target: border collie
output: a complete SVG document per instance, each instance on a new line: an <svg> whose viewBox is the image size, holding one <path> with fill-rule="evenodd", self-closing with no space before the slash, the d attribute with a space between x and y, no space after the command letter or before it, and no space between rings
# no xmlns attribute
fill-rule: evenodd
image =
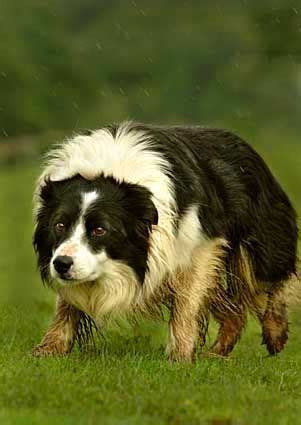
<svg viewBox="0 0 301 425"><path fill-rule="evenodd" d="M220 326L217 338L210 351L214 355L227 356L238 340L245 325L248 310L255 314L262 326L263 342L270 354L276 354L283 349L288 337L288 324L284 292L286 283L296 272L296 256L298 233L295 211L288 198L262 159L247 143L228 131L198 127L161 127L128 122L110 126L67 140L50 153L37 185L34 197L36 226L33 241L42 278L57 292L57 306L54 320L42 341L32 352L37 356L69 353L88 321L101 328L106 318L115 314L140 312L153 315L165 304L170 310L168 356L174 360L193 360L197 346L204 346L209 316L213 316Z"/></svg>

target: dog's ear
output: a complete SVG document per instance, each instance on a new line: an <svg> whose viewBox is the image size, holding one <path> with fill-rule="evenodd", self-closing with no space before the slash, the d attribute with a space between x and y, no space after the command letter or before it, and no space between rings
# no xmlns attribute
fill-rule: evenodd
<svg viewBox="0 0 301 425"><path fill-rule="evenodd" d="M150 228L154 225L158 224L158 212L151 198L152 194L147 188L132 185L128 190L127 199L128 208L132 213L136 217Z"/></svg>
<svg viewBox="0 0 301 425"><path fill-rule="evenodd" d="M40 194L42 202L38 211L35 218L36 222L32 241L34 249L37 254L38 258L38 265L43 282L48 282L49 272L49 264L51 259L52 249L51 234L49 230L49 214L48 210L49 206L45 201L50 194L46 192L49 188L49 186L44 192L42 188L42 190ZM45 197L43 201L42 196Z"/></svg>
<svg viewBox="0 0 301 425"><path fill-rule="evenodd" d="M50 177L46 177L44 180L42 185L41 188L39 196L40 196L41 200L45 202L46 203L50 202L54 197L55 191L55 182L50 179Z"/></svg>
<svg viewBox="0 0 301 425"><path fill-rule="evenodd" d="M149 225L157 225L158 223L158 212L156 207L151 199L150 198L147 206L144 211L142 218L143 221L149 223Z"/></svg>

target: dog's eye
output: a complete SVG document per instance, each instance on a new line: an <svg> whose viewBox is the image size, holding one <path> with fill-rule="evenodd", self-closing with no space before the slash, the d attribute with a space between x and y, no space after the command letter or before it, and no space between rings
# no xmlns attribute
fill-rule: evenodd
<svg viewBox="0 0 301 425"><path fill-rule="evenodd" d="M92 236L100 237L104 235L106 232L106 230L105 229L101 227L96 227L98 228L93 229L91 233Z"/></svg>
<svg viewBox="0 0 301 425"><path fill-rule="evenodd" d="M58 232L61 232L65 230L65 226L64 223L59 222L59 224L58 222L55 226L55 230Z"/></svg>

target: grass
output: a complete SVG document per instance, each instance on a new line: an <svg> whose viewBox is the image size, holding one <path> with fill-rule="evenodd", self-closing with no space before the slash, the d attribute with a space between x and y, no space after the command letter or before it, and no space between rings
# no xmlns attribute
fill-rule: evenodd
<svg viewBox="0 0 301 425"><path fill-rule="evenodd" d="M29 352L40 339L52 315L54 296L41 285L35 266L35 261L31 246L31 196L33 184L38 172L37 167L30 164L1 169L0 174L1 187L0 196L1 219L0 224L0 277L1 281L0 298L1 319L0 326L1 343L0 356L0 424L74 424L130 425L153 424L159 425L208 424L216 425L249 424L301 424L301 316L298 311L290 312L291 328L290 339L285 351L275 358L268 357L265 350L260 344L260 329L254 321L250 321L246 332L229 360L200 358L194 365L171 364L165 360L164 349L167 325L143 322L135 329L108 330L97 342L96 351L81 352L77 349L67 358L34 359ZM285 146L282 153L262 152L288 191L300 211L301 197L297 173L301 151L291 153ZM212 342L214 328L209 336ZM284 162L291 166L282 167Z"/></svg>

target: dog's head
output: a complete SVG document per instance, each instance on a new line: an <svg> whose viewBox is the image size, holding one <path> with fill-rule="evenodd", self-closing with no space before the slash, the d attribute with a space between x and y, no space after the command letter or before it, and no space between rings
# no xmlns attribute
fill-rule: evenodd
<svg viewBox="0 0 301 425"><path fill-rule="evenodd" d="M78 175L64 181L53 181L46 179L42 185L38 194L39 198L39 208L36 219L36 226L33 241L35 249L38 255L38 263L43 280L48 282L55 280L64 285L68 285L99 280L104 274L109 273L111 261L117 260L131 267L136 273L138 279L142 284L147 268L147 261L150 233L153 225L158 223L158 215L149 190L141 186L124 182L118 182L110 177L99 176L91 182Z"/></svg>

